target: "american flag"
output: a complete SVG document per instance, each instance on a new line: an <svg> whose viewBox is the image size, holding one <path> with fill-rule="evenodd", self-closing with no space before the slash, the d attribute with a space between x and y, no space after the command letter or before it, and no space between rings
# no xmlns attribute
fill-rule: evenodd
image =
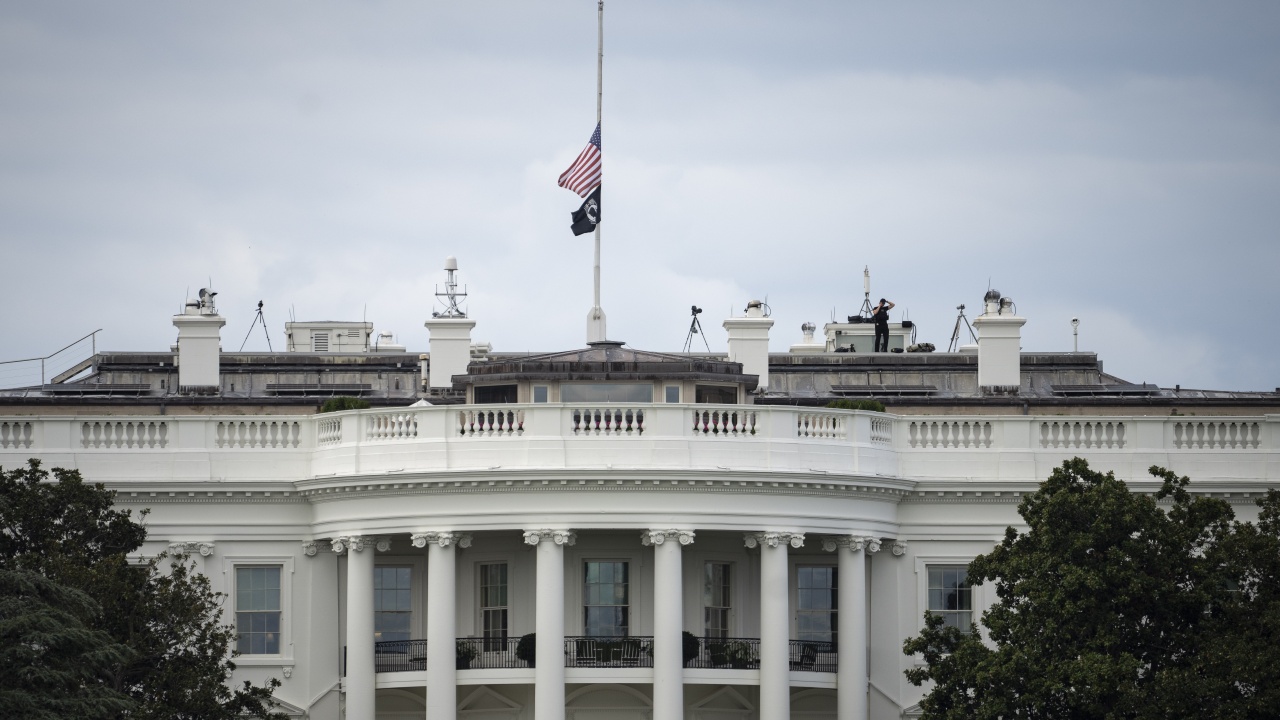
<svg viewBox="0 0 1280 720"><path fill-rule="evenodd" d="M601 129L599 123L593 133L589 142L571 166L559 177L558 185L569 189L582 197L589 195L601 182Z"/></svg>

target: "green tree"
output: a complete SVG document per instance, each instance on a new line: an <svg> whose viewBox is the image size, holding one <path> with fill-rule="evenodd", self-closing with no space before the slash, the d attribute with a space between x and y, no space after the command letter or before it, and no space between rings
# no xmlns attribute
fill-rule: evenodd
<svg viewBox="0 0 1280 720"><path fill-rule="evenodd" d="M969 581L990 584L998 599L980 620L984 637L945 626L938 616L926 616L926 629L903 645L906 654L922 656L926 664L905 673L914 685L935 684L921 703L925 718L1240 718L1273 715L1280 699L1280 599L1277 588L1280 565L1280 494L1273 492L1263 499L1260 523L1237 523L1226 501L1194 496L1186 490L1190 480L1155 466L1149 471L1164 482L1154 496L1133 493L1111 473L1099 474L1078 458L1063 463L1018 509L1029 530L1008 529L1001 544L969 565Z"/></svg>
<svg viewBox="0 0 1280 720"><path fill-rule="evenodd" d="M0 699L0 717L120 717L153 719L284 718L272 710L272 692L280 683L274 678L264 686L231 687L233 627L220 623L222 595L214 592L186 556L158 556L141 565L131 563L126 556L141 547L147 532L128 512L113 508L113 493L100 484L86 484L75 470L53 469L53 478L33 459L26 468L0 472L0 601L1 679L17 678L19 684L4 683ZM24 606L28 609L14 615L8 608ZM82 703L69 711L70 701Z"/></svg>

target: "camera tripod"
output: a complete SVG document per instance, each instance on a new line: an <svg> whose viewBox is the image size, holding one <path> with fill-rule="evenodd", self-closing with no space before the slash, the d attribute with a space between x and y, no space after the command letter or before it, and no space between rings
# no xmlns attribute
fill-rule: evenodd
<svg viewBox="0 0 1280 720"><path fill-rule="evenodd" d="M268 344L269 351L273 351L263 312L263 307L264 303L260 300L257 306L257 311L253 321L239 350L243 351L244 346L253 330L260 321Z"/></svg>
<svg viewBox="0 0 1280 720"><path fill-rule="evenodd" d="M959 312L953 331L948 348L948 352L956 352L960 335L961 323L967 328L972 341L976 344L977 340L976 336L964 312L966 306L962 304L956 307Z"/></svg>
<svg viewBox="0 0 1280 720"><path fill-rule="evenodd" d="M701 335L708 353L711 352L700 323L698 315L704 311L695 305L691 306L691 314L692 318L683 348L683 352L687 353L691 352L692 339L695 334Z"/></svg>

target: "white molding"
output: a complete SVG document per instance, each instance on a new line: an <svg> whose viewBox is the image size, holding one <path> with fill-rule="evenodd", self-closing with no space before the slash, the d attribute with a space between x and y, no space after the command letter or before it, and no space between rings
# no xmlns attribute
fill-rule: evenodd
<svg viewBox="0 0 1280 720"><path fill-rule="evenodd" d="M292 666L296 664L294 658L293 627L295 612L293 600L293 584L295 573L295 557L286 555L224 555L222 559L222 586L230 601L223 608L224 615L229 614L228 623L235 625L236 606L235 567L281 566L281 624L280 653L275 655L238 655L234 661L238 666Z"/></svg>

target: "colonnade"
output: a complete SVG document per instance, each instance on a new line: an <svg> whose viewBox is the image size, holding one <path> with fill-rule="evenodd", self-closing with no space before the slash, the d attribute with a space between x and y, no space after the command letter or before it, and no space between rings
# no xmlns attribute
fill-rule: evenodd
<svg viewBox="0 0 1280 720"><path fill-rule="evenodd" d="M641 534L641 543L654 548L653 617L653 720L682 720L684 711L682 548L695 542L695 531L687 529L648 529ZM745 547L760 549L760 592L759 718L784 719L790 716L790 633L789 548L803 548L805 535L793 532L744 533ZM565 720L564 640L565 572L564 547L576 544L576 532L565 529L524 530L524 541L536 549L535 629L536 633L534 720ZM447 530L412 534L412 545L428 548L427 657L427 720L457 720L455 548L470 546L471 535ZM880 550L879 539L849 535L823 538L824 550L838 552L838 638L837 703L839 720L865 720L868 716L866 578L866 555ZM362 536L345 536L332 539L333 551L347 554L346 719L374 720L376 688L373 587L373 545L387 543Z"/></svg>

